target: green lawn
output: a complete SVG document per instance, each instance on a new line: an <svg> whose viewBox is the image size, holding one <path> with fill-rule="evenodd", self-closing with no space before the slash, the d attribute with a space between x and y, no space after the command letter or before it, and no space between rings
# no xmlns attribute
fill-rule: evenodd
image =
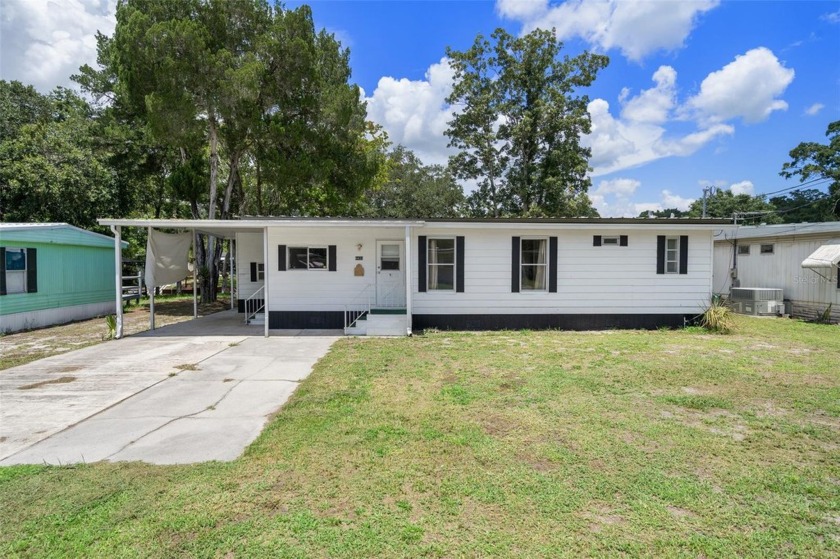
<svg viewBox="0 0 840 559"><path fill-rule="evenodd" d="M139 464L101 464L62 468L41 466L0 468L0 556L99 557L452 557L640 556L655 557L838 557L840 545L840 327L739 317L735 335L707 335L698 330L669 331L434 333L402 339L341 339L242 458L234 462L163 468Z"/></svg>

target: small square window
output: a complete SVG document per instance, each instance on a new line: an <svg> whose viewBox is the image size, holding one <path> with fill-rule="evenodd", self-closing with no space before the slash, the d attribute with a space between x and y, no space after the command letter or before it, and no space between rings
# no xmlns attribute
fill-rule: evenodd
<svg viewBox="0 0 840 559"><path fill-rule="evenodd" d="M773 254L774 252L774 245L772 244L764 244L760 245L760 253L763 254Z"/></svg>
<svg viewBox="0 0 840 559"><path fill-rule="evenodd" d="M740 255L749 255L750 253L750 245L739 245L737 254Z"/></svg>
<svg viewBox="0 0 840 559"><path fill-rule="evenodd" d="M257 263L257 281L264 281L265 277L265 270L264 263Z"/></svg>
<svg viewBox="0 0 840 559"><path fill-rule="evenodd" d="M602 243L603 245L607 245L618 246L619 244L619 237L615 236L612 236L608 237L603 237L602 239Z"/></svg>

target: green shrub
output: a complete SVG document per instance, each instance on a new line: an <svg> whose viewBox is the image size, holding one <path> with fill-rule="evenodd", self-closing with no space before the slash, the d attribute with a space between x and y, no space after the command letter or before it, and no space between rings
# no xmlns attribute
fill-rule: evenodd
<svg viewBox="0 0 840 559"><path fill-rule="evenodd" d="M724 334L730 333L734 327L735 323L732 309L724 302L719 299L714 299L710 305L704 312L700 321L700 325L707 331Z"/></svg>

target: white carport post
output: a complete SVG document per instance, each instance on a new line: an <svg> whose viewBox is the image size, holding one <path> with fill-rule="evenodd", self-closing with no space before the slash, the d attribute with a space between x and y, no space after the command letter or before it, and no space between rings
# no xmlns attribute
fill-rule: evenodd
<svg viewBox="0 0 840 559"><path fill-rule="evenodd" d="M114 250L115 262L115 281L116 303L115 313L116 319L116 327L115 336L118 340L123 337L123 316L122 279L121 226L110 226L115 236L114 239L115 246Z"/></svg>
<svg viewBox="0 0 840 559"><path fill-rule="evenodd" d="M406 283L405 287L406 291L406 334L410 336L412 333L412 302L411 279L412 272L411 247L411 227L406 224L405 231L405 279Z"/></svg>
<svg viewBox="0 0 840 559"><path fill-rule="evenodd" d="M154 285L149 292L150 314L150 330L153 331L155 330L155 291L156 287ZM147 227L147 234L148 238L147 243L147 248L149 245L149 241L151 240L152 232L152 227Z"/></svg>
<svg viewBox="0 0 840 559"><path fill-rule="evenodd" d="M192 230L193 254L193 319L197 318L197 269L198 265L196 249L196 234L194 229Z"/></svg>
<svg viewBox="0 0 840 559"><path fill-rule="evenodd" d="M234 260L235 241L233 237L229 239L228 251L229 277L229 286L230 308L232 311L234 308L234 285L235 271L234 267L235 263Z"/></svg>
<svg viewBox="0 0 840 559"><path fill-rule="evenodd" d="M264 336L269 338L269 309L268 305L269 299L268 295L269 291L269 271L270 267L268 264L268 227L264 227L264 234L263 242L264 248L264 256L263 260L264 270L264 296L263 294L264 302L263 308L264 316Z"/></svg>

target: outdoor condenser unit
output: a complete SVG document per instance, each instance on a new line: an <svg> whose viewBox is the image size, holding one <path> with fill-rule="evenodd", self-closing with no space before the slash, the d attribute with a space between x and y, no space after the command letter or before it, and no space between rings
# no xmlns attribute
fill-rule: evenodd
<svg viewBox="0 0 840 559"><path fill-rule="evenodd" d="M742 314L757 315L772 315L784 313L783 290L775 288L755 288L739 287L731 289L730 298L733 309L737 312Z"/></svg>

